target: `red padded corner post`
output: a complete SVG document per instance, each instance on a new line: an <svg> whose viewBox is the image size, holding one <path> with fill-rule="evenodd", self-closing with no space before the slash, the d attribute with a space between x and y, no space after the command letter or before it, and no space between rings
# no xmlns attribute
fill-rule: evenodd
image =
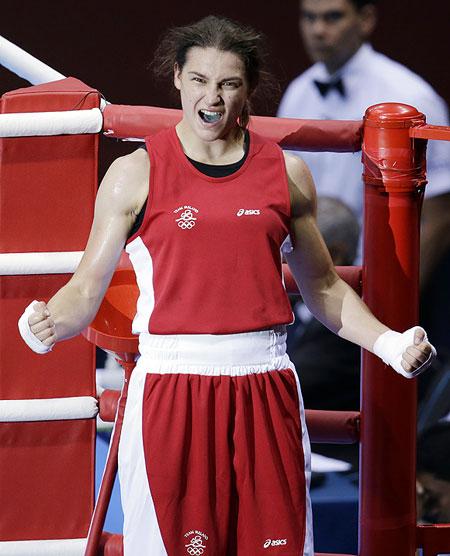
<svg viewBox="0 0 450 556"><path fill-rule="evenodd" d="M2 507L0 523L0 541L75 538L86 537L94 501L94 481L95 419L75 421L56 421L36 423L0 423L0 476ZM0 140L0 253L80 251L84 249L91 224L97 184L98 135L79 135L73 136L10 138ZM95 396L95 348L81 336L58 344L51 354L39 356L30 351L20 338L17 329L17 319L32 299L48 300L71 276L67 275L0 276L0 399L26 399L80 396ZM96 90L73 78L9 92L1 98L1 113L78 110L99 107L100 95Z"/></svg>
<svg viewBox="0 0 450 556"><path fill-rule="evenodd" d="M395 330L403 331L418 323L419 236L420 210L425 182L425 144L421 141L411 141L410 128L424 123L424 116L413 107L404 104L386 103L371 107L366 111L363 148L365 193L363 278L365 302L380 320ZM404 379L371 353L363 352L362 379L360 493L360 556L414 556L416 544L415 475L416 403L416 381Z"/></svg>

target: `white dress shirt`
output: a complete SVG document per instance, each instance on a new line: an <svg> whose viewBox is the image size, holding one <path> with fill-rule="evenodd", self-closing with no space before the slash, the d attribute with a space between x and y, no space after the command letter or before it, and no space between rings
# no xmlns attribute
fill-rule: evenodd
<svg viewBox="0 0 450 556"><path fill-rule="evenodd" d="M377 52L368 44L364 44L348 62L334 75L330 75L323 63L317 63L291 82L284 94L278 110L278 116L290 118L360 120L369 106L383 102L399 102L409 104L425 114L428 123L438 125L449 125L447 106L443 100L425 80L402 65ZM363 195L361 153L315 153L303 152L299 154L310 168L319 195L327 195L339 198L353 209L361 220L362 215ZM427 195L437 195L450 190L450 143L442 141L429 141L427 152ZM320 94L313 80L328 81L342 77L345 96L335 89L330 90L325 97Z"/></svg>

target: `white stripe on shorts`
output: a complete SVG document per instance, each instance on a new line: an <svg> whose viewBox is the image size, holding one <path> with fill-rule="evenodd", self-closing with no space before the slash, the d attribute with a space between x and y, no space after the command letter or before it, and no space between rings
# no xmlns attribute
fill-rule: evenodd
<svg viewBox="0 0 450 556"><path fill-rule="evenodd" d="M306 425L305 412L299 379L297 373L293 364L291 363L290 368L291 368L296 380L299 400L299 409L302 431L302 442L304 458L304 468L306 484L306 521L305 540L303 554L300 556L314 556L313 527L312 511L310 495L311 469L311 449L308 431Z"/></svg>
<svg viewBox="0 0 450 556"><path fill-rule="evenodd" d="M118 469L121 493L121 499L124 516L123 533L123 544L124 556L167 556L157 518L154 504L150 490L147 476L143 443L142 422L142 398L146 376L146 373L137 373L133 372L130 381L119 446L118 459Z"/></svg>

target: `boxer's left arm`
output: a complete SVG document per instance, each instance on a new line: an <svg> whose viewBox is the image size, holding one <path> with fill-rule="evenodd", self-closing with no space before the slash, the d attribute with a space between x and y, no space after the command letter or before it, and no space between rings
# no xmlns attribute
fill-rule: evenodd
<svg viewBox="0 0 450 556"><path fill-rule="evenodd" d="M316 192L310 172L302 160L286 154L285 158L291 198L291 237L294 249L289 253L284 253L306 305L319 321L341 337L359 345L365 349L377 354L392 365L398 354L392 354L392 346L403 346L401 357L401 367L408 377L432 356L432 347L425 338L405 336L390 330L373 315L367 306L348 284L337 275L330 256L316 223ZM397 334L408 340L408 344L399 344ZM378 349L381 344L383 349Z"/></svg>

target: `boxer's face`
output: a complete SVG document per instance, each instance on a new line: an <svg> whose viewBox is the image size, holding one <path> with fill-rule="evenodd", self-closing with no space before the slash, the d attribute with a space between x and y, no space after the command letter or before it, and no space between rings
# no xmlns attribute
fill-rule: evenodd
<svg viewBox="0 0 450 556"><path fill-rule="evenodd" d="M324 62L331 74L338 69L356 52L363 42L371 33L375 24L375 10L373 5L367 5L358 10L351 0L300 0L300 30L307 53L314 62Z"/></svg>
<svg viewBox="0 0 450 556"><path fill-rule="evenodd" d="M248 98L249 91L244 64L240 57L233 53L221 51L211 47L207 48L191 47L187 53L185 65L181 69L175 65L174 80L175 86L179 89L183 111L183 118L194 132L203 140L210 141L226 136L229 131L236 127L236 123Z"/></svg>

